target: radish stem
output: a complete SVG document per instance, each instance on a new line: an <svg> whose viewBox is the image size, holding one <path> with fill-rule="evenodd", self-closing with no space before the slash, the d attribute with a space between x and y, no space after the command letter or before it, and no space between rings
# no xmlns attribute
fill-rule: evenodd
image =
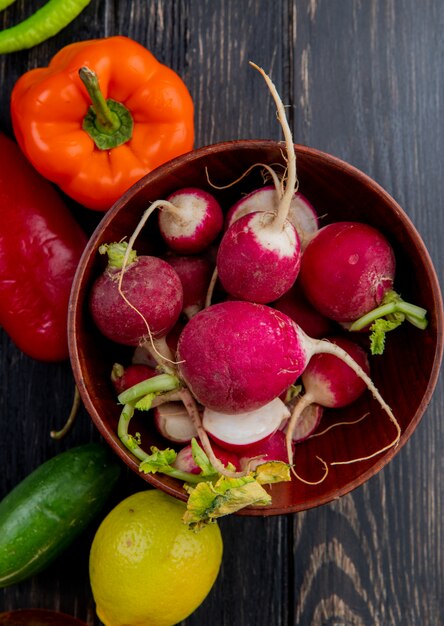
<svg viewBox="0 0 444 626"><path fill-rule="evenodd" d="M195 427L204 450L211 464L220 474L231 478L242 477L246 476L248 472L238 472L227 470L221 461L215 456L208 436L203 426L195 400L187 388L182 388L179 393L182 401Z"/></svg>
<svg viewBox="0 0 444 626"><path fill-rule="evenodd" d="M287 154L287 172L288 174L284 193L280 201L276 217L273 222L278 230L282 230L287 219L294 193L297 191L298 183L296 171L296 155L291 131L285 113L285 108L274 84L262 68L250 61L250 65L261 73L269 89L277 107L278 116L284 135Z"/></svg>
<svg viewBox="0 0 444 626"><path fill-rule="evenodd" d="M180 382L178 378L169 374L160 374L140 382L119 394L118 399L119 403L126 405L134 402L151 393L159 393L176 390L180 387Z"/></svg>
<svg viewBox="0 0 444 626"><path fill-rule="evenodd" d="M139 460L144 461L149 455L141 449L136 439L136 438L129 434L128 431L129 424L134 414L134 407L130 404L125 404L125 405L120 415L117 432L119 438L128 450L130 450Z"/></svg>

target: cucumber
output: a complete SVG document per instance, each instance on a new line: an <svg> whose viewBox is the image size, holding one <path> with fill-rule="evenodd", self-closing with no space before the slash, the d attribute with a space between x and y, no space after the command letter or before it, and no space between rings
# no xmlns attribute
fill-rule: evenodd
<svg viewBox="0 0 444 626"><path fill-rule="evenodd" d="M13 489L0 503L0 588L5 587L31 577L46 567L67 548L100 511L120 475L120 467L112 453L100 444L92 443L80 446L59 454L42 464Z"/></svg>

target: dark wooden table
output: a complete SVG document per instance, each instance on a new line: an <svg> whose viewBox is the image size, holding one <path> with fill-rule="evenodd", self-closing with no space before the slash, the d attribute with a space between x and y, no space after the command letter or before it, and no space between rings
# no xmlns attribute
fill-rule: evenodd
<svg viewBox="0 0 444 626"><path fill-rule="evenodd" d="M196 146L237 138L281 138L274 111L263 84L246 64L250 58L270 72L288 108L295 140L342 157L377 180L406 210L424 239L442 281L444 254L440 237L444 235L444 170L442 152L444 137L444 2L438 0L249 0L94 0L74 22L57 36L31 50L0 57L0 129L11 135L9 96L15 80L27 69L46 64L59 48L73 41L117 34L132 36L183 77L196 103ZM262 519L231 516L221 521L225 550L221 574L204 604L182 624L225 626L438 626L444 624L444 469L443 388L442 380L424 417L410 441L383 471L352 493L328 505L301 514ZM43 461L64 449L100 438L84 411L68 438L58 443L49 438L50 429L63 423L71 404L74 386L69 363L45 365L25 356L1 333L0 454L0 498ZM88 578L89 548L95 529L94 524L56 563L34 579L0 591L0 610L33 607L58 609L97 625ZM0 28L14 24L40 7L44 0L19 0L0 15ZM146 487L142 480L127 470L108 508L130 493ZM99 218L70 204L81 221L91 229Z"/></svg>

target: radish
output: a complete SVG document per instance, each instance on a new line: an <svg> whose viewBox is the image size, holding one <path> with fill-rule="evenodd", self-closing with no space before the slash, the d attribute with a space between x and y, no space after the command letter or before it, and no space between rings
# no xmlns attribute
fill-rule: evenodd
<svg viewBox="0 0 444 626"><path fill-rule="evenodd" d="M254 212L276 211L279 204L280 195L274 186L267 186L260 189L256 189L241 199L231 207L226 216L225 222L228 228L234 221L247 214ZM301 245L301 250L304 250L313 234L318 231L318 218L314 208L305 196L299 192L295 192L290 204L288 219L294 226L298 234Z"/></svg>
<svg viewBox="0 0 444 626"><path fill-rule="evenodd" d="M90 309L94 322L103 335L117 343L135 346L142 343L158 357L169 360L170 352L166 344L165 337L175 324L182 310L183 298L182 284L176 272L166 261L152 256L137 256L126 243L114 243L109 245L101 245L99 252L108 255L108 265L102 275L97 278L93 285L90 296Z"/></svg>
<svg viewBox="0 0 444 626"><path fill-rule="evenodd" d="M196 188L186 188L177 191L170 195L166 201L159 201L162 208L159 214L159 226L161 234L170 249L180 254L194 254L202 252L216 239L223 226L223 215L221 207L215 198L209 192Z"/></svg>
<svg viewBox="0 0 444 626"><path fill-rule="evenodd" d="M308 438L315 432L318 427L322 417L324 409L318 404L310 404L303 409L296 423L293 427L291 432L291 436L293 443L299 443L306 440ZM280 429L285 433L287 432L289 424L289 420L287 420L281 424ZM292 407L294 410L294 402Z"/></svg>
<svg viewBox="0 0 444 626"><path fill-rule="evenodd" d="M334 324L331 319L327 318L314 308L307 299L301 289L298 280L294 286L276 301L271 304L271 306L291 317L302 329L305 333L314 338L322 338L332 334L334 328Z"/></svg>
<svg viewBox="0 0 444 626"><path fill-rule="evenodd" d="M304 411L311 405L320 405L327 408L338 408L346 406L352 403L366 390L367 386L365 382L348 363L340 360L332 353L326 354L318 353L313 356L302 374L302 382L306 392L296 403L292 412L291 418L286 430L288 459L291 465L293 461L293 454L291 444L295 429ZM342 337L331 337L328 341L344 350L362 370L368 376L370 372L369 362L366 353L360 346L349 339Z"/></svg>
<svg viewBox="0 0 444 626"><path fill-rule="evenodd" d="M280 395L296 380L302 370L301 364L305 362L305 350L297 344L297 333L295 324L287 316L267 306L240 301L227 301L212 305L197 314L185 326L179 339L177 352L178 370L181 376L199 402L208 409L224 413L232 414L250 411L261 407Z"/></svg>
<svg viewBox="0 0 444 626"><path fill-rule="evenodd" d="M390 243L380 232L371 226L356 222L336 222L321 228L307 246L302 259L299 281L309 301L323 314L341 323L352 323L349 330L360 330L373 323L372 352L380 355L384 346L384 333L396 327L405 319L420 328L425 328L427 324L425 318L426 310L405 302L392 290L395 276L395 257Z"/></svg>
<svg viewBox="0 0 444 626"><path fill-rule="evenodd" d="M186 472L197 474L201 473L201 468L196 463L193 457L191 444L182 448L178 453L173 465L177 469ZM237 470L241 470L240 459L236 454L223 449L214 444L212 447L214 453L222 465L226 467L230 463Z"/></svg>
<svg viewBox="0 0 444 626"><path fill-rule="evenodd" d="M186 410L181 402L168 402L158 406L154 410L154 420L156 428L162 436L171 441L177 443L186 443L190 442L192 438L197 436L197 432Z"/></svg>
<svg viewBox="0 0 444 626"><path fill-rule="evenodd" d="M290 416L290 412L284 403L278 397L267 404L257 409L243 413L233 415L221 413L208 408L204 409L202 425L208 434L220 447L230 450L243 453L253 445L259 446L275 433L280 426L283 420L287 420Z"/></svg>
<svg viewBox="0 0 444 626"><path fill-rule="evenodd" d="M254 470L262 463L274 461L288 462L288 457L285 434L278 429L274 434L265 441L258 444L254 444L250 446L246 446L241 453L242 454L240 461L241 466L247 468L249 471Z"/></svg>
<svg viewBox="0 0 444 626"><path fill-rule="evenodd" d="M131 364L125 368L120 363L115 363L112 368L111 379L115 390L118 395L127 389L142 381L153 377L159 374L153 368L145 364Z"/></svg>
<svg viewBox="0 0 444 626"><path fill-rule="evenodd" d="M174 269L178 275L181 281L183 289L183 314L189 319L203 308L213 269L208 259L202 256L188 256L169 254L164 258Z"/></svg>
<svg viewBox="0 0 444 626"><path fill-rule="evenodd" d="M198 313L185 326L178 343L178 373L198 401L205 407L222 413L233 414L245 412L256 409L279 396L303 373L313 355L324 353L334 355L351 367L358 377L362 379L396 427L397 437L394 443L399 440L400 428L392 412L363 368L340 346L325 340L313 339L306 335L299 326L283 313L264 305L240 301L225 301L211 306Z"/></svg>
<svg viewBox="0 0 444 626"><path fill-rule="evenodd" d="M220 244L217 257L217 272L222 285L227 292L235 297L261 303L270 302L278 298L292 286L299 272L301 253L300 240L295 228L288 220L291 202L297 187L296 164L296 156L293 141L283 105L274 85L262 69L252 64L263 76L276 104L285 139L287 156L287 177L284 191L277 207L271 205L267 211L261 211L248 214L233 222L224 235Z"/></svg>

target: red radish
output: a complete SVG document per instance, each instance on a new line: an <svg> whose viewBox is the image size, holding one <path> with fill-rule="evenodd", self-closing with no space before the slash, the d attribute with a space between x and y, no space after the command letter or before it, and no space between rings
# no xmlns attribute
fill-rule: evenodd
<svg viewBox="0 0 444 626"><path fill-rule="evenodd" d="M178 275L181 281L183 289L183 311L186 317L189 319L203 308L213 269L208 259L202 256L181 256L170 254L164 258L174 269Z"/></svg>
<svg viewBox="0 0 444 626"><path fill-rule="evenodd" d="M358 377L362 379L397 429L397 438L391 445L395 445L400 438L400 427L390 408L383 399L366 372L340 346L325 340L312 339L303 332L301 328L286 315L268 306L240 301L227 301L209 307L200 312L187 323L179 339L178 348L178 372L197 400L205 407L227 414L247 412L263 405L280 395L303 373L313 355L325 353L334 355L351 367Z"/></svg>
<svg viewBox="0 0 444 626"><path fill-rule="evenodd" d="M292 454L291 441L294 436L294 432L305 409L312 405L320 405L327 408L338 408L346 406L354 402L367 388L366 384L347 363L339 359L333 354L324 354L320 353L313 356L302 374L302 381L306 393L297 401L287 428L287 447L290 464L292 462ZM330 337L329 342L345 350L368 376L370 371L367 355L361 347L349 339L342 337Z"/></svg>
<svg viewBox="0 0 444 626"><path fill-rule="evenodd" d="M295 324L287 316L267 306L239 301L226 301L206 308L191 319L184 328L179 339L177 355L179 373L199 402L205 407L224 413L239 413L257 409L280 395L296 380L303 368L306 358L305 349L297 344L297 333Z"/></svg>
<svg viewBox="0 0 444 626"><path fill-rule="evenodd" d="M242 452L242 455L240 460L241 466L251 471L255 469L262 463L274 461L288 462L288 455L286 445L286 439L285 435L282 431L278 430L264 442L246 447Z"/></svg>
<svg viewBox="0 0 444 626"><path fill-rule="evenodd" d="M254 212L276 211L278 207L280 198L279 194L274 186L267 186L253 191L241 199L231 207L226 216L225 222L228 228L234 221L247 214ZM299 192L295 192L290 204L288 219L294 226L298 234L300 241L302 250L304 250L310 239L318 229L318 218L314 208L305 196Z"/></svg>
<svg viewBox="0 0 444 626"><path fill-rule="evenodd" d="M135 346L144 340L147 335L160 338L166 336L176 322L182 310L183 294L181 282L175 271L167 262L152 256L133 256L123 275L122 264L127 244L121 243L102 247L102 252L107 252L109 259L108 265L103 274L96 279L90 295L90 308L92 316L99 330L107 337L117 343ZM122 282L119 290L119 278Z"/></svg>
<svg viewBox="0 0 444 626"><path fill-rule="evenodd" d="M276 301L271 304L273 307L291 317L302 329L305 333L314 338L322 338L332 334L334 326L333 322L318 311L310 304L301 289L297 281L294 286Z"/></svg>
<svg viewBox="0 0 444 626"><path fill-rule="evenodd" d="M127 389L142 381L155 376L159 373L155 369L145 364L131 364L124 368L120 363L115 363L112 368L111 379L115 390L118 395Z"/></svg>
<svg viewBox="0 0 444 626"><path fill-rule="evenodd" d="M321 313L339 322L352 322L379 305L387 291L392 288L395 274L395 259L393 251L387 239L376 229L368 225L356 222L336 222L321 228L308 245L303 256L299 280L308 299Z"/></svg>
<svg viewBox="0 0 444 626"><path fill-rule="evenodd" d="M324 408L318 404L310 404L303 409L300 416L297 421L292 430L291 436L293 443L299 443L310 437L317 429L321 420ZM287 420L281 425L281 430L285 433L287 432L289 424L289 420Z"/></svg>
<svg viewBox="0 0 444 626"><path fill-rule="evenodd" d="M294 228L287 220L283 226L276 225L276 219L273 213L257 212L246 215L234 222L225 234L219 248L217 262L218 275L222 285L229 294L235 297L260 303L268 303L279 297L292 286L298 274L300 266L300 244L298 236Z"/></svg>
<svg viewBox="0 0 444 626"><path fill-rule="evenodd" d="M419 329L427 328L426 310L413 304L406 302L392 289L395 275L395 259L393 251L387 239L376 229L365 224L354 222L337 222L324 227L311 240L303 255L300 278L301 284L309 300L320 312L341 323L352 331L357 331L370 327L371 332L370 339L372 354L382 354L384 349L385 333L398 327L404 321L408 321Z"/></svg>
<svg viewBox="0 0 444 626"><path fill-rule="evenodd" d="M186 188L177 191L170 195L165 202L160 201L162 208L159 214L159 225L161 234L170 249L180 254L195 254L203 251L213 242L223 227L223 215L221 207L215 198L209 192L195 188Z"/></svg>
<svg viewBox="0 0 444 626"><path fill-rule="evenodd" d="M197 474L201 473L201 469L195 462L192 453L192 448L191 444L181 449L178 453L173 465L177 469L187 472ZM219 448L217 445L213 444L212 448L215 455L224 466L227 466L230 462L236 470L241 470L240 461L238 456L232 452Z"/></svg>
<svg viewBox="0 0 444 626"><path fill-rule="evenodd" d="M213 441L223 448L245 454L247 449L254 445L259 446L275 433L283 421L289 418L290 412L284 403L278 397L267 404L257 409L243 413L239 413L235 415L221 413L205 407L202 422L204 428Z"/></svg>
<svg viewBox="0 0 444 626"><path fill-rule="evenodd" d="M154 410L154 420L157 429L162 436L171 441L177 443L186 443L190 442L192 438L197 436L197 432L182 402L168 402L158 406Z"/></svg>
<svg viewBox="0 0 444 626"><path fill-rule="evenodd" d="M108 265L103 274L96 279L91 290L89 305L94 322L103 335L117 343L135 346L143 343L157 363L161 363L167 372L173 357L167 345L165 338L178 319L182 309L183 297L182 285L176 272L166 261L152 256L137 256L128 244L122 242L101 246L99 252L108 254Z"/></svg>
<svg viewBox="0 0 444 626"><path fill-rule="evenodd" d="M233 296L243 299L261 303L271 302L279 297L292 286L299 272L301 254L299 237L294 227L288 220L289 209L297 186L296 165L296 155L290 129L285 116L285 110L274 85L262 69L252 65L263 75L276 104L285 139L287 156L287 177L284 191L277 207L271 206L269 210L247 214L234 222L225 233L219 247L217 259L217 271L222 285L227 292Z"/></svg>

